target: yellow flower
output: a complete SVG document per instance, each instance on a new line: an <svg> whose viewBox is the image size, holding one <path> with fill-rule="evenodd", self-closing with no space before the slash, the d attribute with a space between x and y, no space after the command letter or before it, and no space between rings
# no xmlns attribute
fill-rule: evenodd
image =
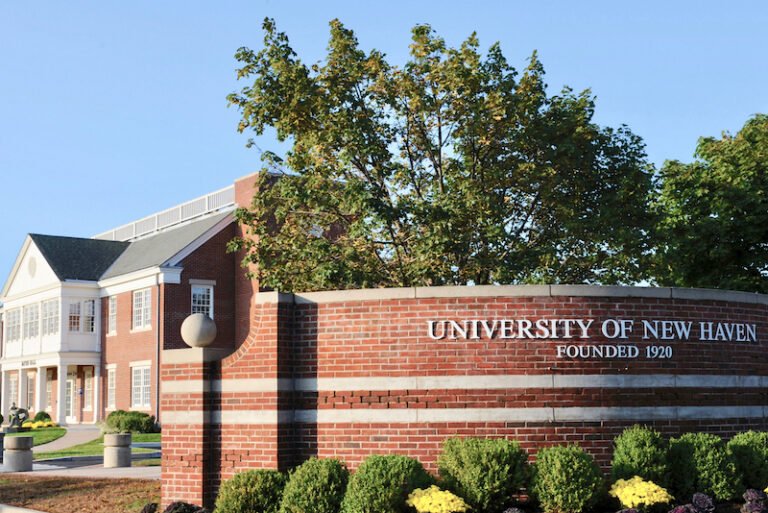
<svg viewBox="0 0 768 513"><path fill-rule="evenodd" d="M408 497L407 504L415 508L418 513L464 513L470 508L462 499L450 492L441 490L438 486L433 485L426 489L415 489Z"/></svg>
<svg viewBox="0 0 768 513"><path fill-rule="evenodd" d="M646 508L660 504L669 504L674 498L663 488L650 481L646 481L638 476L636 476L628 480L619 479L614 484L609 492L611 496L618 498L624 508L637 508L641 509Z"/></svg>

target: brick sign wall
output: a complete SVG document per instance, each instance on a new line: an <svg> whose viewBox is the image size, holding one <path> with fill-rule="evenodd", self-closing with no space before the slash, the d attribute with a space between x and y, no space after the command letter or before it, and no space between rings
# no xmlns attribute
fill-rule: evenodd
<svg viewBox="0 0 768 513"><path fill-rule="evenodd" d="M575 442L588 449L604 466L609 462L611 441L626 426L641 422L670 435L702 429L728 436L745 429L766 429L768 298L761 295L680 289L544 286L392 289L295 294L262 293L257 296L248 337L234 353L221 359L221 351L193 349L164 351L162 364L163 502L179 499L209 503L220 481L243 469L260 467L287 468L312 455L341 458L354 468L369 453L402 453L417 457L432 471L442 441L451 435L517 438L529 450L548 445Z"/></svg>

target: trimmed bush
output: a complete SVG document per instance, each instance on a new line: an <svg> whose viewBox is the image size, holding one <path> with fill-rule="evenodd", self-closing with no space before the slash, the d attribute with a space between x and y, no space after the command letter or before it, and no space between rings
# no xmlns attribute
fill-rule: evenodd
<svg viewBox="0 0 768 513"><path fill-rule="evenodd" d="M152 433L157 431L157 427L154 416L141 412L133 411L115 410L108 415L105 421L104 427L104 431L110 433Z"/></svg>
<svg viewBox="0 0 768 513"><path fill-rule="evenodd" d="M52 420L50 415L46 412L44 411L40 411L35 414L35 415L33 419L33 422L49 422Z"/></svg>
<svg viewBox="0 0 768 513"><path fill-rule="evenodd" d="M285 487L280 508L280 513L339 513L349 477L349 472L343 463L334 459L318 459L314 457L306 461L291 472L288 482Z"/></svg>
<svg viewBox="0 0 768 513"><path fill-rule="evenodd" d="M719 500L727 500L735 497L741 488L741 478L737 475L735 465L722 440L716 435L704 433L686 433L680 437L671 439L669 456L671 473L670 480L670 488L677 500L681 502L685 501L697 492L713 496Z"/></svg>
<svg viewBox="0 0 768 513"><path fill-rule="evenodd" d="M667 486L669 474L669 462L668 458L669 448L668 442L656 431L644 426L635 425L624 430L614 441L614 449L611 470L611 477L613 481L621 479L627 480L637 476L663 487Z"/></svg>
<svg viewBox="0 0 768 513"><path fill-rule="evenodd" d="M735 435L727 444L727 449L731 454L738 473L742 476L744 487L754 489L763 489L768 482L768 433L749 431Z"/></svg>
<svg viewBox="0 0 768 513"><path fill-rule="evenodd" d="M438 467L443 486L465 500L474 511L486 511L490 512L501 511L510 504L513 495L526 484L527 455L517 442L505 439L451 438L444 442L442 451L438 459Z"/></svg>
<svg viewBox="0 0 768 513"><path fill-rule="evenodd" d="M258 469L239 473L221 485L215 504L214 511L218 513L278 513L282 495L286 482L286 476L275 470Z"/></svg>
<svg viewBox="0 0 768 513"><path fill-rule="evenodd" d="M594 506L601 498L603 490L603 478L599 468L592 457L575 444L570 446L556 446L539 450L534 467L531 491L533 496L538 500L545 512L570 513L579 513Z"/></svg>
<svg viewBox="0 0 768 513"><path fill-rule="evenodd" d="M417 488L426 488L434 484L434 480L426 471L418 460L400 455L372 455L365 459L355 473L351 476L342 505L341 512L346 513L405 513L409 511L406 502L408 495Z"/></svg>

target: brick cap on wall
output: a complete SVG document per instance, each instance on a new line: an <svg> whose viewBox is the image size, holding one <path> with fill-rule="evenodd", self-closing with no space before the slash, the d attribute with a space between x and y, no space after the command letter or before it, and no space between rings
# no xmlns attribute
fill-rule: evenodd
<svg viewBox="0 0 768 513"><path fill-rule="evenodd" d="M326 291L294 294L273 291L269 292L259 292L254 300L258 304L283 303L310 304L374 300L415 299L467 297L610 297L625 298L651 298L730 302L768 305L768 295L746 292L710 289L688 288L578 285L484 285L482 286L455 286L364 289Z"/></svg>

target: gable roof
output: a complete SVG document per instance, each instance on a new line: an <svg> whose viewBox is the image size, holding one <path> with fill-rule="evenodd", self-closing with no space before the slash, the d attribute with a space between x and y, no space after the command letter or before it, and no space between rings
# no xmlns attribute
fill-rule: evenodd
<svg viewBox="0 0 768 513"><path fill-rule="evenodd" d="M97 281L101 276L127 248L131 244L126 242L34 234L29 235L56 275L61 280L76 280Z"/></svg>
<svg viewBox="0 0 768 513"><path fill-rule="evenodd" d="M148 237L130 242L128 247L103 274L99 279L107 279L122 275L165 264L188 246L226 218L233 220L232 212L227 212L164 231Z"/></svg>

